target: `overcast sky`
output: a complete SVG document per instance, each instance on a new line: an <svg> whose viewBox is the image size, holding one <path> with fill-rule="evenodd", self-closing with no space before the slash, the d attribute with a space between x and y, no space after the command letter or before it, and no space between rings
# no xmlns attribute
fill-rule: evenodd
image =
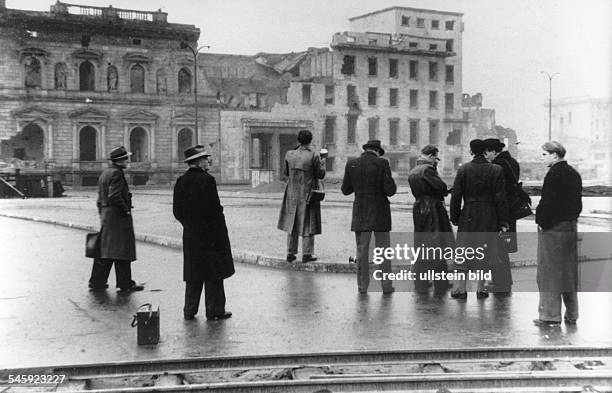
<svg viewBox="0 0 612 393"><path fill-rule="evenodd" d="M288 52L328 46L333 33L350 29L348 18L394 5L460 12L464 14L465 30L463 36L463 91L469 93L483 92L485 107L496 109L496 123L517 130L520 139L526 144L541 135L543 139L547 132L547 111L544 105L548 97L548 79L539 71L560 72L553 80L553 99L557 97L582 96L607 97L612 95L612 23L612 1L604 0L326 0L70 0L70 3L147 10L161 9L168 13L169 22L193 24L201 29L200 44L211 45L211 52L253 55L258 52ZM53 0L7 0L7 7L48 11Z"/></svg>

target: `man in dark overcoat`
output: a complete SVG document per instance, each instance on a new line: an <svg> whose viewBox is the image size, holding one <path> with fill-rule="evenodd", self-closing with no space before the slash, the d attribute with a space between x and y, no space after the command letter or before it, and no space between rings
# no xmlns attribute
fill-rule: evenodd
<svg viewBox="0 0 612 393"><path fill-rule="evenodd" d="M127 166L130 154L122 145L112 150L110 154L111 165L104 170L98 180L98 193L97 206L101 221L100 236L100 258L95 258L89 283L89 288L93 290L102 290L108 287L107 280L114 263L116 276L116 285L121 293L144 290L143 285L138 285L131 279L131 262L136 260L135 237L131 212L132 208L131 194L126 180L123 171Z"/></svg>
<svg viewBox="0 0 612 393"><path fill-rule="evenodd" d="M186 283L184 313L184 319L193 320L198 311L202 291L204 287L206 315L208 320L219 320L231 317L232 313L225 310L226 300L223 281L235 273L228 232L214 177L207 172L211 163L210 156L200 144L185 150L185 161L190 167L177 181L174 188L173 203L173 214L183 227L183 243L184 261L183 278Z"/></svg>
<svg viewBox="0 0 612 393"><path fill-rule="evenodd" d="M325 177L325 156L314 152L310 144L312 140L312 133L307 130L300 130L297 138L300 145L296 148L288 151L285 156L283 171L287 181L277 227L287 233L287 262L292 263L296 258L299 237L302 237L302 263L318 260L314 254L314 235L322 233L321 222L321 208L320 201L310 199L311 190L318 187L318 181Z"/></svg>
<svg viewBox="0 0 612 393"><path fill-rule="evenodd" d="M408 179L411 190L416 200L413 206L414 242L414 247L454 247L455 244L450 221L444 203L444 199L449 193L446 183L441 179L437 172L438 156L439 149L434 145L427 145L421 151L421 155L417 161L417 165L410 171ZM447 264L445 259L433 258L421 258L413 264L413 271L417 274L414 283L416 292L426 294L429 290L429 281L419 279L420 273L425 273L429 270L447 273ZM448 280L436 280L433 282L434 288L434 293L439 296L447 292L448 286Z"/></svg>
<svg viewBox="0 0 612 393"><path fill-rule="evenodd" d="M376 247L389 247L390 243L391 219L390 203L388 198L396 193L396 185L393 179L388 161L380 157L385 153L379 140L370 140L363 146L364 152L360 157L347 162L341 190L345 196L355 192L355 199L353 205L351 231L355 232L357 255L358 272L357 277L358 289L359 293L366 293L368 288L370 279L369 264L369 246L372 234L374 232ZM384 293L392 293L394 289L391 280L381 280L382 289ZM382 265L382 273L391 273L391 262L385 259Z"/></svg>
<svg viewBox="0 0 612 393"><path fill-rule="evenodd" d="M498 260L492 264L493 279L492 280L492 289L496 296L505 296L510 295L513 282L511 271L509 253L513 253L518 251L516 227L516 219L513 218L508 209L508 226L507 237L500 239L498 247ZM489 138L484 140L485 146L485 157L488 161L498 165L502 168L504 177L504 192L507 203L506 205L509 210L511 204L517 197L518 180L520 175L520 167L518 163L510 154L507 150L502 149L506 146L497 138ZM504 244L505 240L509 242Z"/></svg>
<svg viewBox="0 0 612 393"><path fill-rule="evenodd" d="M450 217L452 223L458 226L457 237L457 247L483 248L484 259L480 260L476 257L469 261L465 261L460 264L456 261L455 268L467 274L469 269L486 272L491 268L491 264L497 257L497 249L500 231L507 231L508 227L507 208L504 192L504 180L502 167L488 162L484 156L485 148L484 140L476 139L470 142L470 150L474 157L471 161L461 166L457 171L451 194ZM467 295L467 280L458 280L451 296L458 299L465 299ZM477 282L477 298L485 298L489 295L484 286L485 280L480 278Z"/></svg>
<svg viewBox="0 0 612 393"><path fill-rule="evenodd" d="M577 221L582 209L582 183L580 174L565 161L566 150L559 142L551 141L543 145L542 160L550 168L544 179L540 201L536 209L536 221L538 225L537 280L539 291L539 318L533 321L537 326L552 326L560 324L562 301L565 306L564 322L568 324L575 324L578 317L578 300L577 296L578 280L577 231Z"/></svg>

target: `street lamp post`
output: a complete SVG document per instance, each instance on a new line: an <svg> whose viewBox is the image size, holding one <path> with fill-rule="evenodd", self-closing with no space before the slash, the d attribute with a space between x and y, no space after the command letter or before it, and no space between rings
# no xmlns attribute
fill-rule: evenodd
<svg viewBox="0 0 612 393"><path fill-rule="evenodd" d="M198 95L197 91L198 81L197 74L198 76L197 56L200 50L206 48L211 48L207 45L203 45L195 48L185 42L181 42L181 49L189 49L193 55L194 59L194 105L195 127L195 142L196 146L199 143L198 138L199 133L198 128Z"/></svg>
<svg viewBox="0 0 612 393"><path fill-rule="evenodd" d="M557 72L553 74L552 75L547 72L543 71L540 72L545 75L549 78L549 99L548 106L549 112L548 127L549 125L548 140L552 140L551 124L552 104L552 78L560 73Z"/></svg>

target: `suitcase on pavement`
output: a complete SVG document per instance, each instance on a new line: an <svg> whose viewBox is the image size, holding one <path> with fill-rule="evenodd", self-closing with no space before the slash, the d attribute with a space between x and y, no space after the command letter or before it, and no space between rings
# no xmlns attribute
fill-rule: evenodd
<svg viewBox="0 0 612 393"><path fill-rule="evenodd" d="M153 345L158 344L160 335L159 312L159 308L158 306L154 308L151 304L147 303L139 307L135 315L133 316L132 327L137 327L137 339L138 345Z"/></svg>

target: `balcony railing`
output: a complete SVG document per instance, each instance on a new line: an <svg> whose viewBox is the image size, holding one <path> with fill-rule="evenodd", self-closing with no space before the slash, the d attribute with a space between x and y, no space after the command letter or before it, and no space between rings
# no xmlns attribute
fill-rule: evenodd
<svg viewBox="0 0 612 393"><path fill-rule="evenodd" d="M58 14L70 14L90 17L114 19L115 18L124 20L146 22L167 22L167 14L161 11L161 10L153 12L115 8L111 6L107 7L101 7L64 3L58 1L56 4L51 6L51 11Z"/></svg>

